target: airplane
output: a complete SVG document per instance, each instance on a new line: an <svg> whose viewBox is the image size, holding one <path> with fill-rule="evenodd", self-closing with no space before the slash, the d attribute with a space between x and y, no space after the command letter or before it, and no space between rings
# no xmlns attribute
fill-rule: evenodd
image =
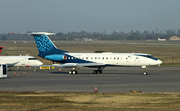
<svg viewBox="0 0 180 111"><path fill-rule="evenodd" d="M41 32L34 32L30 33L26 33L22 35L29 35L34 36L35 41L39 52L38 56L39 56L46 59L51 60L51 61L61 63L56 65L61 67L64 68L72 68L72 70L69 70L69 74L77 74L78 72L77 70L81 68L82 67L97 68L97 70L95 70L94 69L93 74L101 74L103 69L108 66L112 66L129 67L134 66L132 67L139 66L145 68L144 75L148 75L147 68L149 66L159 65L163 62L162 61L154 57L150 54L138 53L71 53L67 51L62 50L57 48L47 35L55 35L55 33ZM9 34L13 34L15 33L11 33Z"/></svg>
<svg viewBox="0 0 180 111"><path fill-rule="evenodd" d="M23 66L27 67L34 66L38 66L43 65L43 63L32 56L0 56L0 64L7 64L8 67L15 67L13 66L18 67Z"/></svg>

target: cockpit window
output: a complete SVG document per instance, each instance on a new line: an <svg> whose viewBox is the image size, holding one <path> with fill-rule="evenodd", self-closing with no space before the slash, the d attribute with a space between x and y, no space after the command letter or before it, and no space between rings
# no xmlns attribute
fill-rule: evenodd
<svg viewBox="0 0 180 111"><path fill-rule="evenodd" d="M38 60L35 58L28 58L28 60Z"/></svg>
<svg viewBox="0 0 180 111"><path fill-rule="evenodd" d="M137 55L140 56L148 58L155 60L159 60L158 59L150 55Z"/></svg>

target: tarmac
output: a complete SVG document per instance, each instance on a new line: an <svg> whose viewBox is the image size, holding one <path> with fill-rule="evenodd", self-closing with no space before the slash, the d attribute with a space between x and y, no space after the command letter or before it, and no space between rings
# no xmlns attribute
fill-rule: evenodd
<svg viewBox="0 0 180 111"><path fill-rule="evenodd" d="M180 67L149 67L148 70L149 75L143 75L144 69L143 69L139 67L108 67L104 69L102 74L92 74L92 73L94 69L89 68L85 68L78 70L78 74L74 75L72 75L68 74L68 69L63 69L59 73L58 69L54 70L37 70L39 71L35 72L32 70L13 70L8 72L8 78L6 78L0 79L0 91L38 91L61 92L95 92L95 87L97 87L97 91L100 92L129 92L133 90L144 92L180 92ZM16 73L16 75L13 74Z"/></svg>

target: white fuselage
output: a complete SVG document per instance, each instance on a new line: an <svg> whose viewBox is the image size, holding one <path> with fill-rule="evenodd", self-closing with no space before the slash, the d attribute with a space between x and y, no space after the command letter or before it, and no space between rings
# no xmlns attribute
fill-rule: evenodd
<svg viewBox="0 0 180 111"><path fill-rule="evenodd" d="M65 54L70 55L69 57L67 56L67 62L71 63L72 60L72 63L76 63L77 60L77 64L79 60L83 60L87 62L102 63L109 65L126 66L145 66L158 65L162 63L162 61L160 61L160 60L153 57L149 54L135 53L67 53Z"/></svg>
<svg viewBox="0 0 180 111"><path fill-rule="evenodd" d="M7 67L19 66L17 67L22 66L29 66L42 65L43 63L32 56L0 56L0 64L6 64L9 66Z"/></svg>

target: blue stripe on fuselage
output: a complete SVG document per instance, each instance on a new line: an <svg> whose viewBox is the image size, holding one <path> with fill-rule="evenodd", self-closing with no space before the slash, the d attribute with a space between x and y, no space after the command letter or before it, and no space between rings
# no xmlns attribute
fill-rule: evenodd
<svg viewBox="0 0 180 111"><path fill-rule="evenodd" d="M95 63L95 62L83 60L84 59L80 59L76 57L66 54L63 54L67 56L67 60L63 61L58 61L56 62L65 63ZM70 58L70 59L69 60L69 58ZM72 58L73 58L73 59L72 60Z"/></svg>

